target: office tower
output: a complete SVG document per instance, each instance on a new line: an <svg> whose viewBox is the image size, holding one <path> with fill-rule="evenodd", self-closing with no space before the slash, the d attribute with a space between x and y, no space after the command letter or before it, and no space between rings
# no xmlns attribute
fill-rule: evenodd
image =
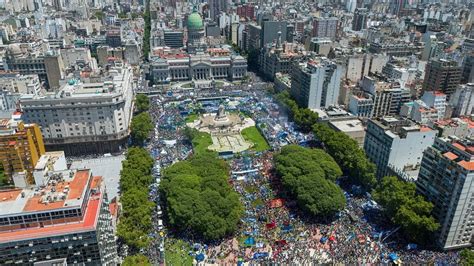
<svg viewBox="0 0 474 266"><path fill-rule="evenodd" d="M424 81L423 82L423 91L440 91L446 94L448 100L451 95L455 90L460 83L461 77L461 67L459 67L457 62L453 60L439 59L433 59L426 65Z"/></svg>
<svg viewBox="0 0 474 266"><path fill-rule="evenodd" d="M437 132L429 127L417 125L409 120L402 120L391 117L386 117L378 119L370 119L368 122L366 135L364 145L364 150L370 160L376 164L377 168L376 178L381 178L388 175L396 175L406 180L413 180L417 178L420 163L424 150L432 145L436 136Z"/></svg>
<svg viewBox="0 0 474 266"><path fill-rule="evenodd" d="M336 17L332 17L326 18L318 17L313 19L313 22L312 37L325 37L331 39L333 42L336 38L337 34L338 23L338 19Z"/></svg>
<svg viewBox="0 0 474 266"><path fill-rule="evenodd" d="M66 154L101 153L119 152L125 145L128 138L133 96L133 84L132 68L118 63L109 68L108 72L100 74L91 74L89 79L95 79L93 83L83 82L79 80L71 80L56 93L49 93L43 96L25 96L20 99L20 104L25 122L40 124L46 147L51 150L64 150Z"/></svg>
<svg viewBox="0 0 474 266"><path fill-rule="evenodd" d="M280 39L282 43L283 42L286 41L287 31L287 22L285 21L265 21L263 22L262 23L261 37L262 46L264 46L268 44L276 44Z"/></svg>
<svg viewBox="0 0 474 266"><path fill-rule="evenodd" d="M122 44L121 36L121 32L120 28L111 28L113 29L109 29L106 33L106 44L111 47L120 47Z"/></svg>
<svg viewBox="0 0 474 266"><path fill-rule="evenodd" d="M324 58L316 58L300 64L296 64L291 72L291 80L292 80L290 92L300 106L305 108L314 109L321 109L336 105L338 100L342 70L340 66L331 61Z"/></svg>
<svg viewBox="0 0 474 266"><path fill-rule="evenodd" d="M474 110L474 83L467 83L469 84L462 85L457 88L455 92L450 99L450 103L453 108L453 115L458 117L463 116L469 116L473 114Z"/></svg>
<svg viewBox="0 0 474 266"><path fill-rule="evenodd" d="M181 48L183 47L183 43L184 35L182 31L165 30L163 33L164 40L164 44L169 47L172 48Z"/></svg>
<svg viewBox="0 0 474 266"><path fill-rule="evenodd" d="M352 30L355 31L360 31L364 29L366 29L367 25L368 10L365 8L359 8L355 10L352 26Z"/></svg>
<svg viewBox="0 0 474 266"><path fill-rule="evenodd" d="M35 124L26 124L21 121L16 121L12 119L2 119L0 122L0 159L6 176L13 178L15 174L20 174L27 179L20 178L14 182L17 187L24 187L33 184L32 176L34 168L39 159L45 152L45 148L42 135L39 126Z"/></svg>
<svg viewBox="0 0 474 266"><path fill-rule="evenodd" d="M440 224L440 229L436 236L438 245L445 250L452 249L457 249L472 246L471 242L473 234L473 227L474 213L471 206L474 199L474 143L471 135L471 139L447 138L437 138L433 146L428 148L424 153L421 165L421 169L416 184L417 192L423 195L434 204L433 215Z"/></svg>
<svg viewBox="0 0 474 266"><path fill-rule="evenodd" d="M474 83L474 52L469 53L471 54L466 55L466 56L463 61L462 68L462 83Z"/></svg>
<svg viewBox="0 0 474 266"><path fill-rule="evenodd" d="M218 21L219 16L221 12L226 12L227 8L227 1L225 0L209 0L209 9L210 19L216 22Z"/></svg>
<svg viewBox="0 0 474 266"><path fill-rule="evenodd" d="M0 196L4 200L0 201L0 264L5 265L18 264L27 265L53 265L50 261L61 260L69 265L114 265L118 264L114 231L106 193L104 180L99 176L93 176L90 170L86 169L77 170L49 171L45 169L46 174L41 177L45 181L44 186L19 189L2 190ZM50 262L49 264L40 263Z"/></svg>

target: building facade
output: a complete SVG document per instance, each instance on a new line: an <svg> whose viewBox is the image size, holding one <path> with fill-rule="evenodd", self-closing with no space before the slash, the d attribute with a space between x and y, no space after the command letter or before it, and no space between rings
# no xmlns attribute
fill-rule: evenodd
<svg viewBox="0 0 474 266"><path fill-rule="evenodd" d="M335 17L331 17L327 18L318 17L313 19L312 27L313 25L312 33L312 37L319 37L319 38L323 37L331 39L333 41L336 39L338 26L338 19Z"/></svg>
<svg viewBox="0 0 474 266"><path fill-rule="evenodd" d="M68 265L117 265L117 252L113 227L105 187L105 183L100 176L92 176L90 170L86 170L51 172L46 177L46 185L42 187L23 189L13 189L0 192L1 196L7 199L0 202L0 264L4 265L17 264L29 265L52 260L65 259Z"/></svg>
<svg viewBox="0 0 474 266"><path fill-rule="evenodd" d="M408 120L400 120L393 117L386 117L379 119L371 119L368 121L367 130L364 143L364 150L371 161L376 164L377 168L376 178L381 178L388 175L394 174L406 180L413 180L417 178L419 166L424 150L432 145L436 136L437 131L425 126L419 126Z"/></svg>
<svg viewBox="0 0 474 266"><path fill-rule="evenodd" d="M447 94L447 99L449 100L450 95L454 93L461 80L462 69L458 66L458 62L442 59L434 59L430 60L426 66L424 79L423 84L423 91L440 91Z"/></svg>
<svg viewBox="0 0 474 266"><path fill-rule="evenodd" d="M453 114L455 116L469 116L473 114L474 110L474 83L468 83L457 88L455 92L452 96L450 100L450 105L454 107Z"/></svg>
<svg viewBox="0 0 474 266"><path fill-rule="evenodd" d="M5 175L12 178L15 173L24 173L29 184L33 184L32 176L35 165L39 159L45 152L45 148L42 135L39 126L35 124L25 124L20 121L16 121L12 119L4 119L0 121L0 159Z"/></svg>
<svg viewBox="0 0 474 266"><path fill-rule="evenodd" d="M129 127L132 114L133 88L134 84L131 66L117 64L103 77L99 77L100 82L84 82L71 80L56 93L49 93L44 96L25 96L20 99L20 105L23 112L22 118L29 123L37 123L41 128L46 147L52 150L63 150L68 154L119 152L125 146L129 133Z"/></svg>
<svg viewBox="0 0 474 266"><path fill-rule="evenodd" d="M209 54L199 53L201 54L189 55L188 57L174 58L168 58L152 57L150 67L150 76L155 84L165 84L176 81L207 80L225 79L230 80L237 80L241 79L247 75L247 61L241 56L228 55L226 56L213 56Z"/></svg>
<svg viewBox="0 0 474 266"><path fill-rule="evenodd" d="M291 74L292 80L290 93L301 107L312 109L318 109L327 108L331 106L337 105L339 95L340 83L342 71L341 67L335 63L325 58L320 58L303 63L296 64L293 69Z"/></svg>
<svg viewBox="0 0 474 266"><path fill-rule="evenodd" d="M428 148L424 153L418 178L416 184L417 191L434 204L433 215L441 225L437 237L437 244L442 248L446 250L470 247L472 244L474 214L471 204L474 200L474 143L472 139L442 138L437 138L433 146Z"/></svg>

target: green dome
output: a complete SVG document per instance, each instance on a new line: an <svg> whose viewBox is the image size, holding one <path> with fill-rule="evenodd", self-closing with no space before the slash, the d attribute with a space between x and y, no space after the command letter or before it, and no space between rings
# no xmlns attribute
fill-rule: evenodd
<svg viewBox="0 0 474 266"><path fill-rule="evenodd" d="M188 16L187 25L188 30L190 29L194 30L198 30L203 29L203 22L201 17L195 8L192 13Z"/></svg>

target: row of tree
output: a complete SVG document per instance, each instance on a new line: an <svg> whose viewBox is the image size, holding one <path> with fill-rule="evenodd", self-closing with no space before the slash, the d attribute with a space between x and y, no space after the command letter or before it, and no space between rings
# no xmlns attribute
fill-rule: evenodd
<svg viewBox="0 0 474 266"><path fill-rule="evenodd" d="M132 119L130 129L131 127L131 133L132 139L134 144L138 145L142 145L144 141L148 138L154 127L153 126L152 118L147 111L149 110L150 106L150 102L147 96L142 94L138 94L135 98L135 114Z"/></svg>
<svg viewBox="0 0 474 266"><path fill-rule="evenodd" d="M313 132L316 138L320 140L324 145L326 151L330 154L343 170L344 174L350 177L350 182L361 185L368 189L372 188L376 183L376 179L375 175L376 169L375 165L368 159L364 151L359 147L358 143L343 132L337 132L325 124L321 123L316 123L313 127Z"/></svg>
<svg viewBox="0 0 474 266"><path fill-rule="evenodd" d="M218 239L231 234L236 230L242 214L243 208L238 195L227 182L229 170L226 162L220 159L214 153L204 153L195 156L185 161L179 162L165 169L162 174L163 178L160 187L160 193L166 207L166 214L170 227L180 233L186 234L190 233L195 237L208 241Z"/></svg>
<svg viewBox="0 0 474 266"><path fill-rule="evenodd" d="M143 52L143 56L147 61L150 50L150 39L151 25L150 6L150 0L146 0L146 4L145 11L143 15L144 20L145 24L143 39L143 48L142 46Z"/></svg>
<svg viewBox="0 0 474 266"><path fill-rule="evenodd" d="M136 147L130 147L127 152L126 159L122 163L122 169L120 173L120 188L122 211L117 230L117 234L129 247L132 254L149 245L150 240L148 236L152 229L152 211L156 204L148 200L149 192L149 187L153 181L151 170L153 166L153 159L145 149Z"/></svg>
<svg viewBox="0 0 474 266"><path fill-rule="evenodd" d="M274 157L276 173L281 177L283 186L291 198L295 199L299 207L306 213L314 217L330 217L345 207L345 198L342 189L333 182L342 175L342 171L332 157L324 151L320 149L312 149L294 145L287 145L281 149L281 152Z"/></svg>
<svg viewBox="0 0 474 266"><path fill-rule="evenodd" d="M416 187L414 183L403 181L393 176L388 176L383 178L377 187L373 192L374 199L382 206L386 216L391 218L392 222L400 226L408 238L419 243L423 243L427 244L432 238L433 234L440 226L432 216L431 213L433 208L433 204L425 200L423 196L416 194Z"/></svg>
<svg viewBox="0 0 474 266"><path fill-rule="evenodd" d="M314 112L307 108L302 108L297 104L295 100L292 99L288 91L284 91L278 94L277 94L276 98L287 108L290 119L294 121L302 132L308 133L312 130L312 126L318 121L318 114Z"/></svg>

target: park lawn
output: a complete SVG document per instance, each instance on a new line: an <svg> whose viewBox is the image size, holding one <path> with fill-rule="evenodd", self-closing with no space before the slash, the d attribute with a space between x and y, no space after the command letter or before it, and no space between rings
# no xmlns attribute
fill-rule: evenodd
<svg viewBox="0 0 474 266"><path fill-rule="evenodd" d="M269 149L270 147L264 137L263 137L255 126L254 126L247 128L243 129L241 133L244 139L253 143L255 145L250 149L259 152L264 151Z"/></svg>
<svg viewBox="0 0 474 266"><path fill-rule="evenodd" d="M7 185L9 180L8 181L8 177L4 174L4 171L2 167L0 165L0 188L1 186L5 186Z"/></svg>
<svg viewBox="0 0 474 266"><path fill-rule="evenodd" d="M192 113L188 115L185 120L186 123L190 123L195 121L195 120L199 118L199 115L194 113Z"/></svg>
<svg viewBox="0 0 474 266"><path fill-rule="evenodd" d="M187 253L190 251L190 247L187 243L182 240L178 239L168 239L168 237L165 241L165 257L166 265L176 266L187 265L192 265L194 259Z"/></svg>
<svg viewBox="0 0 474 266"><path fill-rule="evenodd" d="M211 145L212 145L212 141L211 137L209 133L202 132L198 132L194 138L193 137L192 142L194 153L195 154L203 154L201 153L209 152L207 148Z"/></svg>

